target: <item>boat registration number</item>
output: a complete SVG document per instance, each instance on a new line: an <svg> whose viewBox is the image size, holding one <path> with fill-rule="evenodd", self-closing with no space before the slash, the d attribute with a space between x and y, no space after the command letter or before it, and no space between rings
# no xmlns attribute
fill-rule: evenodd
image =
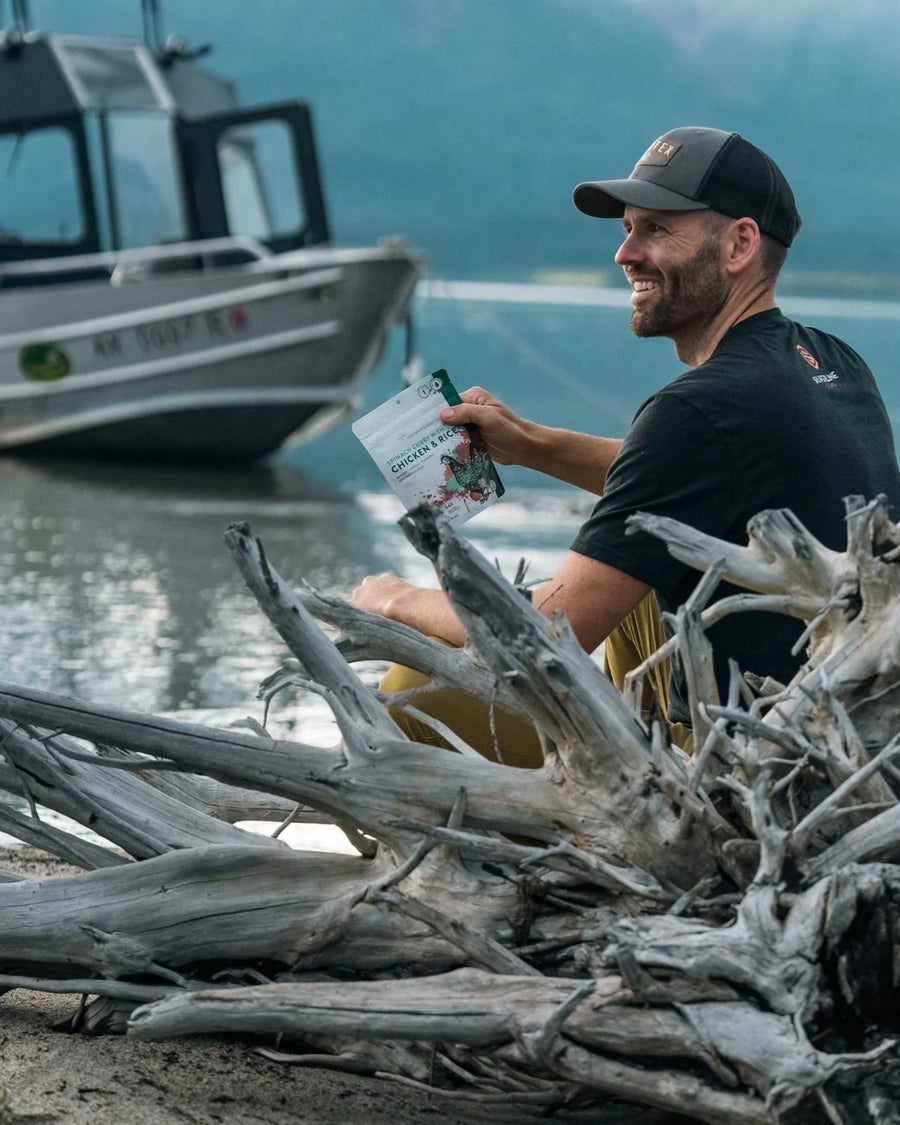
<svg viewBox="0 0 900 1125"><path fill-rule="evenodd" d="M133 359L142 356L149 356L207 345L211 342L230 339L248 327L247 312L238 306L226 309L217 309L136 325L130 328L96 334L91 340L95 359L110 361Z"/></svg>

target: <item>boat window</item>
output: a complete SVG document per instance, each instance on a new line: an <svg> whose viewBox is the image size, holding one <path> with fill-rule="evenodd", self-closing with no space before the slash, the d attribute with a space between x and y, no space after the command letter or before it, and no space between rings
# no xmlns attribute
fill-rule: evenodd
<svg viewBox="0 0 900 1125"><path fill-rule="evenodd" d="M168 105L168 97L143 49L129 44L117 45L108 41L97 44L79 42L63 36L55 39L55 47L59 60L80 103L85 109L136 110Z"/></svg>
<svg viewBox="0 0 900 1125"><path fill-rule="evenodd" d="M71 134L62 127L49 127L22 134L7 134L0 137L0 243L13 244L42 243L75 243L84 236L84 225L78 186L75 145Z"/></svg>
<svg viewBox="0 0 900 1125"><path fill-rule="evenodd" d="M122 113L107 115L108 147L114 227L118 246L123 249L185 239L186 235L184 208L180 187L180 174L176 156L171 120L168 115L160 113Z"/></svg>
<svg viewBox="0 0 900 1125"><path fill-rule="evenodd" d="M284 121L264 120L233 127L223 132L218 141L218 153L229 232L233 235L242 235L264 239L298 232L305 223L290 129Z"/></svg>

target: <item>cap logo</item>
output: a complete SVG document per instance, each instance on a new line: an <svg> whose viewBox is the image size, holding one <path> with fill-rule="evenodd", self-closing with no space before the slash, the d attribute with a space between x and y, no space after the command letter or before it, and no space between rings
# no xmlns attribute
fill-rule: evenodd
<svg viewBox="0 0 900 1125"><path fill-rule="evenodd" d="M803 346L799 344L796 345L796 349L799 354L805 361L808 364L816 370L819 368L819 361Z"/></svg>
<svg viewBox="0 0 900 1125"><path fill-rule="evenodd" d="M639 165L667 165L671 159L681 146L680 143L674 143L663 137L653 142L637 163Z"/></svg>

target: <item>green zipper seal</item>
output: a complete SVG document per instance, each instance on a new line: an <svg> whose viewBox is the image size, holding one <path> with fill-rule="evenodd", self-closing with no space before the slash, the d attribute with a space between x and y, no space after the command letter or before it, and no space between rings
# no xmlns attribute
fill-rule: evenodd
<svg viewBox="0 0 900 1125"><path fill-rule="evenodd" d="M441 384L441 392L448 406L455 406L462 405L462 400L451 380L446 369L440 369L432 373L431 379L435 380L439 380Z"/></svg>
<svg viewBox="0 0 900 1125"><path fill-rule="evenodd" d="M458 406L464 403L451 380L446 369L439 369L432 373L431 378L440 382L440 390L448 406ZM472 443L472 447L481 451L487 456L486 448L478 427L472 424L466 424L464 428L469 432ZM495 466L491 460L489 466L490 475L494 484L498 498L504 496L505 490Z"/></svg>

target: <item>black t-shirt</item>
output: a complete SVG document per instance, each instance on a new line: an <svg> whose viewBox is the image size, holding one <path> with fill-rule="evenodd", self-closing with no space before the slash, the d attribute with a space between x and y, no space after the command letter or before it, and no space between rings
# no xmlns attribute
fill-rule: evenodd
<svg viewBox="0 0 900 1125"><path fill-rule="evenodd" d="M681 375L642 405L608 475L605 492L575 540L572 550L614 567L654 587L663 609L674 609L685 601L701 575L670 556L661 540L643 532L626 536L626 518L637 510L673 517L699 530L734 543L747 544L747 520L764 509L789 508L824 545L842 551L846 546L843 497L854 494L870 499L883 492L894 505L900 503L900 480L889 419L870 370L851 348L833 336L786 319L778 309L770 309L738 323L725 335L708 361ZM731 615L710 629L720 693L727 692L729 657L742 669L787 682L802 661L789 653L803 626L795 620L781 615L752 612ZM683 678L676 669L669 719L685 721ZM735 592L726 584L720 585L717 595Z"/></svg>

